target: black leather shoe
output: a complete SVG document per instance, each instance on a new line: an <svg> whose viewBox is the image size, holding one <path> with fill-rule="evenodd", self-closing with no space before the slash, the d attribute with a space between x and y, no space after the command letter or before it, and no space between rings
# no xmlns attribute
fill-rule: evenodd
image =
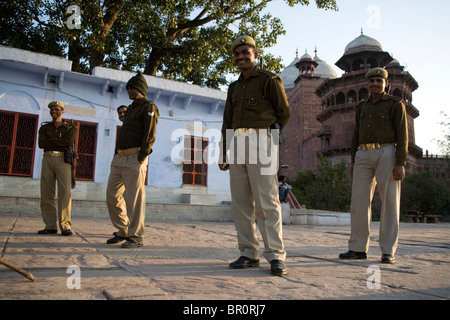
<svg viewBox="0 0 450 320"><path fill-rule="evenodd" d="M54 230L44 229L39 231L38 230L38 234L56 234L57 232L57 230Z"/></svg>
<svg viewBox="0 0 450 320"><path fill-rule="evenodd" d="M287 274L287 268L285 263L281 260L272 260L270 261L271 269L271 273L276 276L282 276Z"/></svg>
<svg viewBox="0 0 450 320"><path fill-rule="evenodd" d="M232 269L243 269L253 267L259 267L259 259L253 259L243 256L241 256L241 257L231 263L230 263L229 267Z"/></svg>
<svg viewBox="0 0 450 320"><path fill-rule="evenodd" d="M395 257L392 255L387 254L383 254L381 260L382 263L386 263L390 264L395 263Z"/></svg>
<svg viewBox="0 0 450 320"><path fill-rule="evenodd" d="M121 248L138 248L143 246L143 244L129 238L126 238L126 242L121 245Z"/></svg>
<svg viewBox="0 0 450 320"><path fill-rule="evenodd" d="M113 238L108 239L106 242L108 244L114 244L127 240L127 238L125 237L118 236L116 233Z"/></svg>
<svg viewBox="0 0 450 320"><path fill-rule="evenodd" d="M68 230L64 230L60 233L65 236L69 236L73 234L73 233L70 229Z"/></svg>
<svg viewBox="0 0 450 320"><path fill-rule="evenodd" d="M350 259L354 260L359 259L367 259L367 253L365 252L357 252L350 250L348 252L340 254L339 257L341 259Z"/></svg>

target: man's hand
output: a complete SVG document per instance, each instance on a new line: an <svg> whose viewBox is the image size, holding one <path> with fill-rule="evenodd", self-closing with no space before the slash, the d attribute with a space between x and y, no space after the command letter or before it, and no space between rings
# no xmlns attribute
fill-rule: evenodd
<svg viewBox="0 0 450 320"><path fill-rule="evenodd" d="M219 162L219 169L222 171L227 171L229 168L229 164L226 163L227 157L225 156L223 156L222 161L222 163Z"/></svg>
<svg viewBox="0 0 450 320"><path fill-rule="evenodd" d="M396 165L392 171L394 180L398 181L403 179L405 176L405 171L404 166Z"/></svg>

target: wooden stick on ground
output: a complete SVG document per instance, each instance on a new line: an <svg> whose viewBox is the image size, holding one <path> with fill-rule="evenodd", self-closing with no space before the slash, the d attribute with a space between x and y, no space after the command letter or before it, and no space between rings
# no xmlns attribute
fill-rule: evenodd
<svg viewBox="0 0 450 320"><path fill-rule="evenodd" d="M105 289L102 292L102 293L106 298L108 300L116 300L116 298Z"/></svg>
<svg viewBox="0 0 450 320"><path fill-rule="evenodd" d="M31 274L28 272L14 265L7 261L2 258L0 258L0 264L2 264L11 269L19 273L28 279L34 282L36 281L36 277Z"/></svg>

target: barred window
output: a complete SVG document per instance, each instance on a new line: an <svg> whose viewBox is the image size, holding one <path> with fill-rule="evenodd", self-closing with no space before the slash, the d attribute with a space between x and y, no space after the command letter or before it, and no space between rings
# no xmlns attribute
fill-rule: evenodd
<svg viewBox="0 0 450 320"><path fill-rule="evenodd" d="M0 111L0 126L1 130L0 139L0 175L24 176L31 177L33 173L34 158L37 132L38 119L37 115Z"/></svg>
<svg viewBox="0 0 450 320"><path fill-rule="evenodd" d="M0 125L1 129L0 140L0 175L22 176L31 177L33 173L36 141L38 133L38 117L37 115L0 111ZM78 127L74 149L77 153L76 166L76 179L94 181L94 173L97 133L97 124L78 121L69 121Z"/></svg>
<svg viewBox="0 0 450 320"><path fill-rule="evenodd" d="M97 132L97 124L93 123L77 121L73 121L72 123L78 127L74 150L77 152L77 157L75 163L76 167L75 178L79 180L93 181L95 172L95 156L96 152ZM71 121L65 120L71 122Z"/></svg>
<svg viewBox="0 0 450 320"><path fill-rule="evenodd" d="M208 140L207 138L191 136L185 136L184 139L183 167L183 184L192 185L207 186L207 152Z"/></svg>

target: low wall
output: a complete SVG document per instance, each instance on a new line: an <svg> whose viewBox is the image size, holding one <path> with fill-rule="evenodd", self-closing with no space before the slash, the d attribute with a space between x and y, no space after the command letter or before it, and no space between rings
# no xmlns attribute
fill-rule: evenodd
<svg viewBox="0 0 450 320"><path fill-rule="evenodd" d="M152 221L197 221L220 222L229 222L233 221L231 209L231 205L213 205L175 204L151 203L147 203L146 210L146 219ZM40 198L8 197L4 197L0 196L0 214L5 213L13 213L40 214ZM105 201L72 200L72 217L109 217Z"/></svg>
<svg viewBox="0 0 450 320"><path fill-rule="evenodd" d="M150 220L189 221L233 221L230 202L230 194L226 192L211 192L205 187L187 186L180 188L165 188L146 186L146 218ZM0 176L0 213L15 213L40 214L40 180L20 177ZM106 184L82 181L77 181L77 186L72 191L72 216L97 217L109 217L106 202Z"/></svg>
<svg viewBox="0 0 450 320"><path fill-rule="evenodd" d="M146 187L146 196L147 200L146 215L147 220L162 221L194 221L227 222L233 221L229 195L225 193L210 194L206 188L198 188L192 187L173 189L175 188L166 188ZM40 201L39 180L3 176L0 180L0 213L15 213L40 214ZM106 185L89 182L77 182L77 186L72 193L72 216L95 217L109 217L105 199ZM350 225L350 213L335 212L307 209L293 209L286 203L282 203L283 224L308 225ZM214 204L214 197L217 202ZM201 203L202 198L205 203Z"/></svg>
<svg viewBox="0 0 450 320"><path fill-rule="evenodd" d="M342 212L335 212L318 210L308 209L291 209L290 215L290 219L292 224L301 225L324 225L335 226L350 225L350 213Z"/></svg>

